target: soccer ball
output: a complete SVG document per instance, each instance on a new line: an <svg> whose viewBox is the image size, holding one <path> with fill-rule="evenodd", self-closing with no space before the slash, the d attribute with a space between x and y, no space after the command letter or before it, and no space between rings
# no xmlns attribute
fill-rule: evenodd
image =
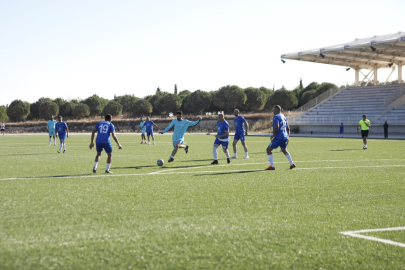
<svg viewBox="0 0 405 270"><path fill-rule="evenodd" d="M163 159L159 159L158 161L157 159L157 165L160 166L164 165L164 160Z"/></svg>

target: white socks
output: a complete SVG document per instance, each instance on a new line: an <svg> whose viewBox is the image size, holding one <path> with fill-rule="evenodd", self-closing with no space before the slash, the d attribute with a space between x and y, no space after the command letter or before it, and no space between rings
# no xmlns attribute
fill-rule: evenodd
<svg viewBox="0 0 405 270"><path fill-rule="evenodd" d="M66 150L66 147L64 142L63 147L63 149Z"/></svg>
<svg viewBox="0 0 405 270"><path fill-rule="evenodd" d="M51 138L49 138L49 145L51 145Z"/></svg>
<svg viewBox="0 0 405 270"><path fill-rule="evenodd" d="M107 164L106 171L109 171L110 170L111 163L109 164L108 162Z"/></svg>
<svg viewBox="0 0 405 270"><path fill-rule="evenodd" d="M59 152L62 148L62 142L60 145Z"/></svg>
<svg viewBox="0 0 405 270"><path fill-rule="evenodd" d="M284 156L286 156L291 166L292 164L293 166L293 163L291 155L288 153Z"/></svg>
<svg viewBox="0 0 405 270"><path fill-rule="evenodd" d="M94 164L94 168L97 169L98 163L99 162L95 162Z"/></svg>
<svg viewBox="0 0 405 270"><path fill-rule="evenodd" d="M218 158L218 152L216 147L213 147L213 156L216 161Z"/></svg>
<svg viewBox="0 0 405 270"><path fill-rule="evenodd" d="M268 159L270 164L270 166L274 167L273 159L273 155L271 154L272 155L268 155Z"/></svg>
<svg viewBox="0 0 405 270"><path fill-rule="evenodd" d="M153 139L153 145L155 145L155 141Z"/></svg>
<svg viewBox="0 0 405 270"><path fill-rule="evenodd" d="M229 151L228 151L225 153L227 158L230 158Z"/></svg>

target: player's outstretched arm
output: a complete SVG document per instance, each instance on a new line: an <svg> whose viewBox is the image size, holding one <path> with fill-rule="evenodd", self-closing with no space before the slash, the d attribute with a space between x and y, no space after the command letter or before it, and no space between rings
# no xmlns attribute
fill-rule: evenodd
<svg viewBox="0 0 405 270"><path fill-rule="evenodd" d="M113 132L111 133L113 138L117 144L120 150L121 148L122 150L122 147L118 140L118 139L115 134L115 132Z"/></svg>
<svg viewBox="0 0 405 270"><path fill-rule="evenodd" d="M170 125L160 132L158 133L163 134L171 129L174 125L174 119L173 119Z"/></svg>
<svg viewBox="0 0 405 270"><path fill-rule="evenodd" d="M89 147L91 150L94 146L94 141L93 143L95 135L95 134L97 131L97 129L93 129L91 136L91 142Z"/></svg>

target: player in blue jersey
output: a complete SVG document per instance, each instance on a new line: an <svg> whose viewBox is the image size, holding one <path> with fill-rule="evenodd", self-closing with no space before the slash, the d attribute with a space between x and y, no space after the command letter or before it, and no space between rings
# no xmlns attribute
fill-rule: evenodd
<svg viewBox="0 0 405 270"><path fill-rule="evenodd" d="M342 137L343 139L344 129L343 121L340 126L340 130L339 137Z"/></svg>
<svg viewBox="0 0 405 270"><path fill-rule="evenodd" d="M144 122L142 117L141 116L140 122L141 136L141 140L142 138L141 144L146 144L146 140L145 131L146 131L145 120Z"/></svg>
<svg viewBox="0 0 405 270"><path fill-rule="evenodd" d="M243 147L244 147L245 155L244 159L248 159L249 158L248 153L248 149L245 140L245 136L247 136L249 127L248 123L245 119L245 118L239 115L240 113L238 109L234 110L235 119L234 117L235 132L233 144L233 149L234 155L230 158L237 158L237 144L239 140L240 140Z"/></svg>
<svg viewBox="0 0 405 270"><path fill-rule="evenodd" d="M273 134L271 137L271 142L267 148L267 152L268 158L270 165L266 170L275 170L273 159L272 150L280 147L283 152L287 158L290 164L290 170L296 167L292 160L291 156L287 150L287 145L289 141L290 130L287 119L285 117L281 112L281 108L279 105L275 105L273 109L274 114L273 121Z"/></svg>
<svg viewBox="0 0 405 270"><path fill-rule="evenodd" d="M200 116L197 121L194 122L183 119L183 116L182 111L177 111L176 114L176 119L173 119L170 125L167 127L161 132L159 133L163 134L170 130L170 129L174 127L174 129L172 137L172 141L174 149L173 150L168 162L170 162L174 161L174 157L177 152L179 148L184 148L186 153L188 153L189 146L187 145L183 145L184 141L184 135L188 128L189 127L194 126L200 123L202 119Z"/></svg>
<svg viewBox="0 0 405 270"><path fill-rule="evenodd" d="M228 149L229 139L229 125L227 121L225 120L224 115L220 113L219 115L218 113L218 120L216 124L217 129L217 133L216 138L214 142L213 149L213 153L214 161L210 164L218 164L218 148L221 144L222 146L223 151L227 157L227 161L228 165L230 162L230 158Z"/></svg>
<svg viewBox="0 0 405 270"><path fill-rule="evenodd" d="M68 138L68 127L66 123L62 121L62 116L58 116L58 123L55 124L55 129L56 129L58 133L57 136L59 136L60 142L60 147L57 153L60 153L63 146L63 153L66 153L66 150L65 139Z"/></svg>
<svg viewBox="0 0 405 270"><path fill-rule="evenodd" d="M110 170L112 159L112 153L113 149L110 140L110 134L117 144L119 149L123 149L119 142L115 134L115 130L114 126L111 122L113 117L108 113L105 117L105 121L99 122L92 131L90 147L91 150L94 146L93 140L94 142L95 133L97 133L96 144L96 149L97 153L93 169L93 173L96 173L99 160L103 149L105 150L108 156L107 161L107 166L105 172L107 175L112 173Z"/></svg>
<svg viewBox="0 0 405 270"><path fill-rule="evenodd" d="M150 145L150 136L151 136L153 141L153 145L155 145L155 142L153 132L153 126L158 127L156 128L160 129L154 122L150 120L150 117L147 117L145 122L144 125L146 127L146 131L148 139L148 145Z"/></svg>
<svg viewBox="0 0 405 270"><path fill-rule="evenodd" d="M49 133L49 146L51 146L51 140L53 136L54 142L54 146L56 146L56 140L55 136L56 136L55 130L56 120L54 120L54 116L51 116L51 121L50 119L47 123L47 129Z"/></svg>

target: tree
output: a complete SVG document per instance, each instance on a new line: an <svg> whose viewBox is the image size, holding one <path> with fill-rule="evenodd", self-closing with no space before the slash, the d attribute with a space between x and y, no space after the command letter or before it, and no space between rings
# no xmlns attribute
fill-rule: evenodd
<svg viewBox="0 0 405 270"><path fill-rule="evenodd" d="M112 100L104 107L103 111L103 115L111 114L113 116L120 116L122 113L123 107L119 102Z"/></svg>
<svg viewBox="0 0 405 270"><path fill-rule="evenodd" d="M30 117L31 119L38 118L40 117L39 112L39 108L41 103L44 102L49 101L47 102L51 102L53 101L49 98L41 97L41 98L36 101L36 102L31 104L30 107Z"/></svg>
<svg viewBox="0 0 405 270"><path fill-rule="evenodd" d="M229 86L231 85L226 85L228 86L221 87L216 94L214 100L214 104L218 107L226 112L229 112L231 108L232 109L237 107L241 107L245 102L246 100L246 96L242 89L235 85Z"/></svg>
<svg viewBox="0 0 405 270"><path fill-rule="evenodd" d="M122 112L127 113L131 112L132 110L133 105L140 99L136 97L133 95L122 95L124 96L120 96L114 97L114 100L118 102L122 105Z"/></svg>
<svg viewBox="0 0 405 270"><path fill-rule="evenodd" d="M192 93L185 98L184 109L188 112L194 113L198 113L198 114L207 109L208 109L211 103L212 98L209 93L201 90L196 90L196 91Z"/></svg>
<svg viewBox="0 0 405 270"><path fill-rule="evenodd" d="M60 115L65 116L73 116L73 111L74 109L77 104L72 102L65 102L59 107L59 111Z"/></svg>
<svg viewBox="0 0 405 270"><path fill-rule="evenodd" d="M153 112L153 107L151 103L148 101L144 99L140 99L133 105L132 110L131 110L134 115L148 115Z"/></svg>
<svg viewBox="0 0 405 270"><path fill-rule="evenodd" d="M216 91L211 91L209 92L211 99L211 103L209 107L209 111L212 112L219 111L220 109L219 107L214 104L215 96L217 95L218 91L219 90L214 90Z"/></svg>
<svg viewBox="0 0 405 270"><path fill-rule="evenodd" d="M276 91L275 91L273 95L269 97L265 106L266 111L270 111L273 109L274 105L280 105L283 110L289 110L293 109L297 106L298 102L298 100L294 93L290 91L284 89L280 89Z"/></svg>
<svg viewBox="0 0 405 270"><path fill-rule="evenodd" d="M168 94L162 97L154 103L154 106L158 112L162 113L161 114L170 112L174 112L178 109L179 109L182 103L182 101L180 97L176 95L172 94Z"/></svg>
<svg viewBox="0 0 405 270"><path fill-rule="evenodd" d="M52 115L54 116L58 115L59 111L59 107L56 103L49 101L44 101L46 102L42 102L39 106L39 114L40 118L47 119L49 119Z"/></svg>
<svg viewBox="0 0 405 270"><path fill-rule="evenodd" d="M9 118L7 114L7 107L5 106L0 106L0 122L4 122L9 120Z"/></svg>
<svg viewBox="0 0 405 270"><path fill-rule="evenodd" d="M305 92L302 96L300 100L300 106L304 105L305 104L314 98L314 95L316 90L314 88L313 90Z"/></svg>
<svg viewBox="0 0 405 270"><path fill-rule="evenodd" d="M183 99L187 96L191 94L192 92L188 90L183 90L179 92L178 95Z"/></svg>
<svg viewBox="0 0 405 270"><path fill-rule="evenodd" d="M52 101L57 104L59 107L64 103L67 101L62 98L57 98Z"/></svg>
<svg viewBox="0 0 405 270"><path fill-rule="evenodd" d="M258 89L263 92L266 96L266 99L274 93L274 91L265 87L264 88L263 86Z"/></svg>
<svg viewBox="0 0 405 270"><path fill-rule="evenodd" d="M182 104L180 108L183 112L186 112L187 111L184 106L185 106L185 102L186 103L189 96L192 92L188 90L183 90L179 92L178 95L182 100Z"/></svg>
<svg viewBox="0 0 405 270"><path fill-rule="evenodd" d="M296 87L292 92L294 92L295 96L296 94L297 100L299 98L299 94L301 91L301 90L300 86Z"/></svg>
<svg viewBox="0 0 405 270"><path fill-rule="evenodd" d="M174 94L177 95L178 93L177 86L175 83Z"/></svg>
<svg viewBox="0 0 405 270"><path fill-rule="evenodd" d="M257 88L249 87L244 90L244 92L247 98L243 108L249 111L258 111L263 109L265 105L267 100L267 96L264 92Z"/></svg>
<svg viewBox="0 0 405 270"><path fill-rule="evenodd" d="M306 92L310 91L317 88L320 85L316 82L311 82L310 84L303 89L300 93L298 99L299 97L299 101L301 99L302 95Z"/></svg>
<svg viewBox="0 0 405 270"><path fill-rule="evenodd" d="M87 105L83 103L78 103L73 110L73 115L78 119L89 116L90 114L90 107Z"/></svg>
<svg viewBox="0 0 405 270"><path fill-rule="evenodd" d="M27 117L30 112L30 103L28 102L23 101L19 100L14 100L8 107L6 111L9 118L13 121L24 121Z"/></svg>
<svg viewBox="0 0 405 270"><path fill-rule="evenodd" d="M156 89L156 93L154 94L157 94L162 91L161 90L159 87Z"/></svg>
<svg viewBox="0 0 405 270"><path fill-rule="evenodd" d="M323 82L325 83L323 83L316 88L314 96L315 97L333 88L337 88L338 87L334 84L330 83Z"/></svg>
<svg viewBox="0 0 405 270"><path fill-rule="evenodd" d="M93 116L100 116L102 113L104 107L108 102L108 100L102 98L95 94L94 96L89 97L83 101L81 102L89 106L90 110L90 115Z"/></svg>
<svg viewBox="0 0 405 270"><path fill-rule="evenodd" d="M155 114L160 114L159 110L156 109L155 105L154 105L156 101L157 101L162 97L170 93L160 91L155 94L156 95L149 96L145 98L147 100L152 104L153 108L153 109L152 113Z"/></svg>

